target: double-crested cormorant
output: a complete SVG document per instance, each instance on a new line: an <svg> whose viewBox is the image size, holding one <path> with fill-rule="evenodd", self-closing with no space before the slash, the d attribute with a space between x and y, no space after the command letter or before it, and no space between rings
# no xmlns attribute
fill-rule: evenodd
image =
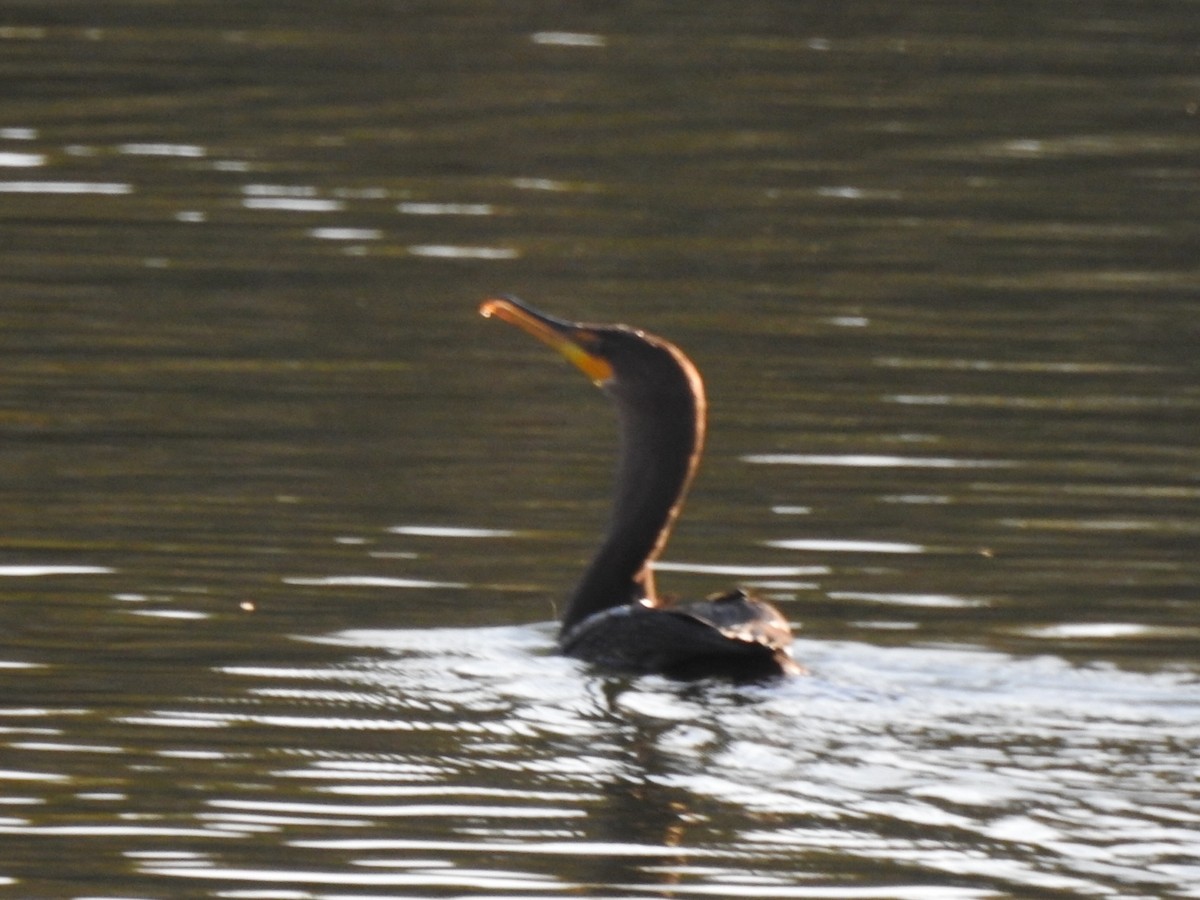
<svg viewBox="0 0 1200 900"><path fill-rule="evenodd" d="M656 593L652 566L664 547L699 461L705 432L706 404L702 380L694 364L673 344L627 326L572 323L547 316L511 296L486 300L479 312L515 325L559 351L615 401L619 418L620 446L613 511L609 531L571 596L562 619L558 648L565 654L617 670L689 678L719 675L747 679L803 672L791 657L792 635L787 621L776 608L737 590L698 602L676 605L665 602Z"/></svg>

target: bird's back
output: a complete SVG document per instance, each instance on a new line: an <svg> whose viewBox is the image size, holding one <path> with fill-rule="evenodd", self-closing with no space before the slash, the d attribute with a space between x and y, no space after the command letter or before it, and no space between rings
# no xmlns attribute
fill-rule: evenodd
<svg viewBox="0 0 1200 900"><path fill-rule="evenodd" d="M775 608L747 596L743 591L735 591L705 600L673 607L652 608L637 604L614 607L589 617L564 634L559 645L565 654L614 669L634 673L658 673L683 680L716 675L750 680L784 674L796 674L803 671L790 656L791 632L787 622Z"/></svg>

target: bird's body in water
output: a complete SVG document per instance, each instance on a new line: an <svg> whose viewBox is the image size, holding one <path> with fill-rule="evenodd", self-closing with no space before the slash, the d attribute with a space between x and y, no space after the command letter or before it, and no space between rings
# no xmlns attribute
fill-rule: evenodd
<svg viewBox="0 0 1200 900"><path fill-rule="evenodd" d="M777 609L738 590L693 603L671 604L659 599L651 569L664 547L700 459L706 422L706 403L702 380L695 366L677 347L659 338L622 325L588 325L559 320L536 311L514 297L486 300L480 313L512 323L558 350L615 401L619 420L620 448L613 512L608 532L567 603L558 644L563 653L615 670L690 678L718 675L741 679L803 672L791 657L792 635L787 621Z"/></svg>

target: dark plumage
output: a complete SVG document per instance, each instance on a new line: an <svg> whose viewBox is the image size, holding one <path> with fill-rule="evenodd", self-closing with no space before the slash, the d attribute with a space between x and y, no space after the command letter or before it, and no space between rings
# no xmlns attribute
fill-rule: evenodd
<svg viewBox="0 0 1200 900"><path fill-rule="evenodd" d="M554 347L584 372L615 402L619 419L620 447L612 517L608 532L570 598L563 616L559 645L564 654L617 670L689 678L717 675L740 679L802 672L790 653L792 637L787 621L777 609L738 590L687 604L667 604L656 593L652 565L663 550L701 456L707 408L699 371L677 347L661 339L623 325L591 325L568 322L544 315L511 296L485 301L480 313L508 321Z"/></svg>

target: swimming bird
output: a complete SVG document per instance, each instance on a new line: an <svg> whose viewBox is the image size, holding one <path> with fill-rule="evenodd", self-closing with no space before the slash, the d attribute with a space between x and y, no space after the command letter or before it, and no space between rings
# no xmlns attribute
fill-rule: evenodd
<svg viewBox="0 0 1200 900"><path fill-rule="evenodd" d="M788 621L775 607L736 589L701 601L677 604L662 599L656 591L653 564L663 551L700 460L706 425L706 399L700 372L679 348L660 338L624 325L601 325L570 322L541 313L513 296L486 299L479 312L514 325L559 351L614 401L619 425L619 455L611 520L601 545L567 601L557 646L562 653L610 669L640 674L657 673L684 680L717 675L741 680L804 672L791 656L792 636Z"/></svg>

